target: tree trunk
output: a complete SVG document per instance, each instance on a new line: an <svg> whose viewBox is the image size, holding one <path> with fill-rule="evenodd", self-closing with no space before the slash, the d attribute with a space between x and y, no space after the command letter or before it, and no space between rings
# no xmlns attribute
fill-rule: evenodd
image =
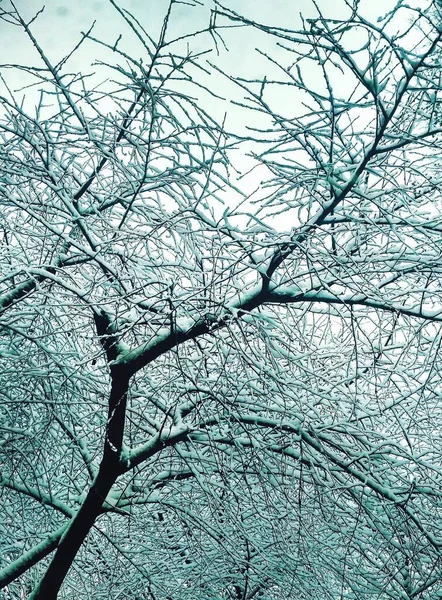
<svg viewBox="0 0 442 600"><path fill-rule="evenodd" d="M73 517L67 530L61 539L54 556L45 574L30 596L28 600L56 600L60 588L77 553L102 510L103 503L121 471L120 468L119 457L122 445L124 429L127 394L129 379L121 370L113 372L112 379L112 386L109 401L108 419L104 447L104 451L98 474L88 493L86 498L77 514Z"/></svg>
<svg viewBox="0 0 442 600"><path fill-rule="evenodd" d="M113 465L106 465L107 461L103 461L96 479L79 511L72 520L65 534L62 538L51 562L45 574L30 596L28 600L56 600L59 590L70 567L76 555L100 513L105 499L118 476L118 469Z"/></svg>

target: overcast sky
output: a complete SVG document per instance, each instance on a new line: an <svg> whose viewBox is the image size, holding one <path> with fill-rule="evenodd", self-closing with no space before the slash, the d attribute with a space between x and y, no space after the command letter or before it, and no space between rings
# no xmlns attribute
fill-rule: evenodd
<svg viewBox="0 0 442 600"><path fill-rule="evenodd" d="M32 25L33 33L54 65L72 50L81 37L81 31L87 31L95 20L94 36L113 45L122 32L121 47L136 58L141 58L143 50L141 44L136 40L108 0L96 0L80 2L65 0L46 0L44 11ZM254 51L256 47L263 49L267 43L275 44L268 36L261 36L251 29L243 29L226 36L230 52L222 50L218 57L214 51L211 55L212 61L228 72L251 77L263 77L270 65ZM295 29L302 27L300 13L305 18L311 18L316 16L313 0L224 0L224 4L252 19L265 24ZM19 63L41 67L42 63L31 43L20 29L0 20L1 63ZM153 38L157 39L170 0L119 0L119 6L127 9L135 15ZM212 0L200 0L201 6L191 7L185 5L175 6L170 36L180 35L208 26ZM91 64L98 58L104 58L96 45L88 42L77 52L65 71L76 72L91 72ZM228 111L228 127L238 132L242 126L242 115L233 106L211 100L206 109L218 119L222 119L222 113ZM393 7L397 0L361 0L360 8L364 15L374 21ZM319 5L328 17L340 18L349 13L344 0L318 0ZM15 0L15 5L26 19L31 19L43 5L43 0ZM23 73L7 70L8 82L14 90L21 87L27 82ZM191 46L194 51L213 47L210 36L191 40ZM219 91L220 86L224 92L228 87L225 79L215 74L211 76L210 85ZM287 105L292 112L296 110L294 94L292 90ZM38 87L25 92L36 103ZM10 0L0 0L0 8L7 9Z"/></svg>
<svg viewBox="0 0 442 600"><path fill-rule="evenodd" d="M121 18L107 0L93 0L89 2L74 2L67 0L16 0L15 5L29 19L45 4L44 12L33 25L33 31L50 58L55 62L70 50L79 39L81 31L86 31L96 19L95 35L110 42L115 41L122 30ZM312 0L225 0L224 4L249 17L266 24L298 29L301 25L300 14L307 18L316 16ZM157 37L169 0L120 0L118 5L131 11L140 21L149 33ZM1 47L1 62L28 62L32 52L30 44L22 33L0 21ZM184 5L174 7L174 31L183 33L195 28L207 26L210 7L213 7L212 0L204 0L201 7L191 8ZM253 32L249 31L236 36L237 47L233 48L230 57L225 56L225 60L234 60L236 64L253 60L254 46ZM394 6L396 0L361 0L361 9L366 16L374 20ZM319 0L319 4L328 16L339 18L345 14L344 0ZM92 49L89 45L83 53L77 55L77 64L87 66L94 58ZM9 0L3 0L0 5L5 10L9 4ZM124 40L130 44L130 36L126 31Z"/></svg>
<svg viewBox="0 0 442 600"><path fill-rule="evenodd" d="M81 31L87 31L95 20L93 33L96 37L113 45L122 32L123 36L119 46L136 58L140 58L144 50L108 0L93 0L89 2L74 2L67 0L46 0L44 11L32 25L33 33L54 65L68 53L81 38ZM269 63L256 53L255 47L268 51L274 57L275 41L250 29L225 33L225 38L228 43L229 53L220 46L220 56L213 51L209 58L227 72L237 75L256 78L269 77ZM317 15L313 0L225 0L224 4L254 20L265 24L295 29L302 27L301 17L311 18ZM1 43L0 62L43 66L29 39L17 28L0 21L0 35ZM199 0L196 7L181 5L174 6L170 37L207 27L214 0ZM133 13L153 38L157 40L169 0L119 0L119 5ZM116 56L104 56L97 45L87 41L69 62L63 72L91 72L91 65L97 58L115 62ZM375 21L395 5L396 0L361 0L360 9L365 16ZM344 0L316 0L327 17L344 18L349 12ZM43 0L15 0L15 5L28 20L43 6ZM214 46L208 35L191 40L192 51L205 50ZM27 82L24 74L8 70L8 83L15 89ZM228 89L227 81L212 74L211 85L221 94ZM216 118L221 119L226 107L220 103L213 102L210 107ZM229 119L237 119L235 111L229 107ZM10 0L0 0L0 7L7 8ZM33 91L27 90L27 96ZM345 85L344 79L340 85Z"/></svg>

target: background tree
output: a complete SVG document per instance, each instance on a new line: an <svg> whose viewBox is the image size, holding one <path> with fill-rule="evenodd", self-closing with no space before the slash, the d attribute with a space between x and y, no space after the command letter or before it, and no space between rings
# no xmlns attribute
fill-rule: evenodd
<svg viewBox="0 0 442 600"><path fill-rule="evenodd" d="M55 65L34 36L33 24L12 4L1 13L3 22L22 29L34 47L41 66L13 65L39 84L40 100L34 111L3 81L0 164L1 240L1 512L1 582L6 598L263 598L438 598L441 590L440 460L441 220L439 195L440 111L440 22L438 5L398 6L379 23L368 22L359 3L343 2L344 17L317 12L299 31L267 26L216 3L205 31L172 38L168 33L179 2L171 1L156 40L133 15L109 1L142 47L142 60L125 51L121 41L99 41L91 30L83 34L79 45L95 42L106 54L99 66L112 74L100 85L89 75L67 73L71 53ZM246 27L256 32L265 77L225 72L221 84L219 63L187 48L205 38L220 50L243 35ZM249 127L247 136L213 120L218 87L231 91L231 83L242 92L234 101ZM263 182L256 194L241 193L237 174L241 145Z"/></svg>

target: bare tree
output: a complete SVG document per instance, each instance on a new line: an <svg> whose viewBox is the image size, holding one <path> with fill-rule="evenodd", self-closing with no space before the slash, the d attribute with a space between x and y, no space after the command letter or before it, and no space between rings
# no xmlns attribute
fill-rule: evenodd
<svg viewBox="0 0 442 600"><path fill-rule="evenodd" d="M0 582L7 598L261 599L304 598L437 598L442 592L441 470L440 345L442 341L440 161L441 148L440 16L437 2L413 8L401 3L376 24L368 21L356 2L342 1L343 18L320 11L297 30L268 26L215 3L206 30L169 37L178 1L172 0L156 40L132 14L109 1L142 47L142 60L125 51L122 41L100 41L89 29L73 52L54 65L33 34L34 19L26 20L13 3L0 14L4 24L21 28L34 47L41 66L3 65L0 171L1 284L0 293L1 561ZM263 75L226 73L212 56L189 50L200 38L220 51L248 31L254 32ZM218 103L221 81L239 91L233 101L249 129L233 132L213 118L209 97ZM97 68L111 75L98 84L95 76L67 72L67 64L80 46L94 42L105 54ZM10 68L19 69L40 90L39 103L34 111L7 85ZM255 194L240 192L238 148L243 148L263 182Z"/></svg>

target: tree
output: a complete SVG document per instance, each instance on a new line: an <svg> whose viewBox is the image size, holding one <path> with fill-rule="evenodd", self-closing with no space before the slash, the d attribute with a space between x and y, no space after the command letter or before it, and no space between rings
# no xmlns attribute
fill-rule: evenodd
<svg viewBox="0 0 442 600"><path fill-rule="evenodd" d="M98 84L94 76L66 72L72 53L54 65L33 34L34 19L27 20L13 4L1 14L3 22L23 29L43 66L9 65L37 82L41 97L34 111L3 80L0 168L1 237L0 342L1 362L1 581L6 598L256 598L416 598L422 600L441 597L442 526L438 512L441 503L440 380L441 308L440 260L442 256L439 157L441 151L440 10L437 2L413 7L400 3L378 23L368 21L359 2L343 1L341 18L318 11L299 30L270 26L215 3L206 30L169 37L178 0L171 1L156 40L132 14L109 1L142 47L142 60L125 51L122 41L99 41L89 29L76 48L93 41L107 54L97 67L111 72L111 78ZM226 72L212 56L186 48L204 39L219 51L249 30L255 32L265 77ZM229 114L220 125L204 97L220 103L217 87L224 87L243 117L248 131L229 131ZM241 147L263 182L255 195L241 191Z"/></svg>

